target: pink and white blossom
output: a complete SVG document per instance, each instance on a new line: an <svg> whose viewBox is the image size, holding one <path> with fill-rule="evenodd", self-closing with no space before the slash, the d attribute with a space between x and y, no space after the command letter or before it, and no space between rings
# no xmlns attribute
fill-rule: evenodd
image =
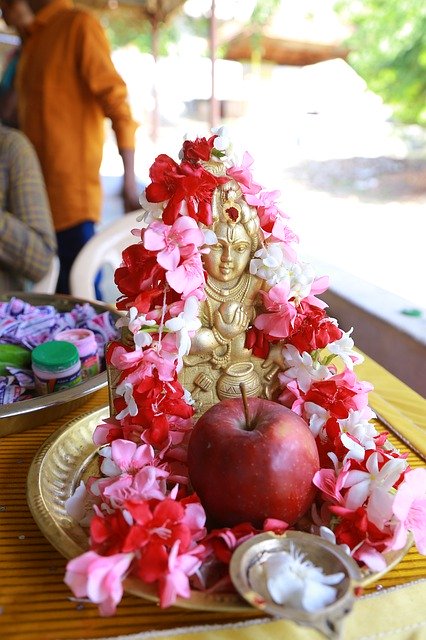
<svg viewBox="0 0 426 640"><path fill-rule="evenodd" d="M271 337L284 338L288 336L294 319L297 313L295 307L289 300L289 290L286 282L271 288L267 293L262 292L264 303L267 313L259 314L254 322L255 326Z"/></svg>
<svg viewBox="0 0 426 640"><path fill-rule="evenodd" d="M391 547L393 549L399 549L403 548L407 541L408 531L412 532L419 553L426 555L426 468L417 468L405 473L404 480L399 486L392 507L393 513L397 520L394 537Z"/></svg>
<svg viewBox="0 0 426 640"><path fill-rule="evenodd" d="M200 549L196 548L184 554L179 554L180 541L178 539L174 544L169 554L168 561L168 572L160 581L160 606L164 608L174 604L178 596L186 598L190 598L190 591L189 576L193 575L201 566Z"/></svg>
<svg viewBox="0 0 426 640"><path fill-rule="evenodd" d="M204 272L200 254L198 253L192 255L181 263L177 268L166 273L166 279L171 288L183 295L181 296L185 299L193 295L195 291L205 284Z"/></svg>
<svg viewBox="0 0 426 640"><path fill-rule="evenodd" d="M77 598L89 598L91 602L98 604L101 615L107 616L114 615L117 604L122 600L123 588L122 582L133 559L133 555L121 553L104 557L92 551L89 551L68 562L64 581Z"/></svg>
<svg viewBox="0 0 426 640"><path fill-rule="evenodd" d="M204 244L204 234L199 228L197 222L192 218L188 216L179 216L174 223L170 226L158 221L152 222L144 232L144 244L146 249L157 252L157 261L164 269L172 271L177 268L181 260L193 254L196 249Z"/></svg>
<svg viewBox="0 0 426 640"><path fill-rule="evenodd" d="M122 439L116 439L108 446L103 447L98 453L103 459L101 466L101 472L107 476L117 476L124 472L132 474L136 472L146 465L153 464L155 456L153 446L145 444L139 446L135 443L131 441Z"/></svg>

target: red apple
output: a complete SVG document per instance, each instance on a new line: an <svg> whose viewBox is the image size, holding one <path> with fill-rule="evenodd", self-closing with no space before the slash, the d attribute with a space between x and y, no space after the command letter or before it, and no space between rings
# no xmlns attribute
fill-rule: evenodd
<svg viewBox="0 0 426 640"><path fill-rule="evenodd" d="M204 413L197 422L190 437L188 452L188 464L190 481L208 515L213 526L231 526L243 522L249 522L259 529L266 518L275 518L283 520L292 525L306 512L314 499L315 489L311 481L319 466L319 458L315 440L304 420L289 409L275 402L259 398L248 398L248 425L242 399L236 398L219 402Z"/></svg>

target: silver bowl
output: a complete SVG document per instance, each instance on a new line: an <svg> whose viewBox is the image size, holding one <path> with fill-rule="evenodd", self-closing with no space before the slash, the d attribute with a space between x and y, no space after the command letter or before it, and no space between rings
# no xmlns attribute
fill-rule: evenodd
<svg viewBox="0 0 426 640"><path fill-rule="evenodd" d="M91 395L107 385L107 374L105 370L71 388L46 395L0 406L0 437L24 431L59 418L85 403ZM66 295L36 293L12 292L5 294L0 294L0 301L7 301L14 297L19 298L35 306L51 305L61 312L70 311L75 305L89 303L99 314L108 311L118 320L120 313L111 305L78 298Z"/></svg>
<svg viewBox="0 0 426 640"><path fill-rule="evenodd" d="M313 627L332 640L336 640L342 637L342 626L344 618L351 610L355 601L354 589L362 583L362 575L356 562L339 547L321 538L317 535L290 530L281 535L270 532L256 535L240 545L233 553L230 564L230 576L235 588L242 597L254 607L272 616L285 618L303 626ZM341 572L344 577L337 587L336 599L332 604L312 613L286 605L276 604L268 593L262 574L252 570L259 568L267 556L280 551L288 551L292 543L312 563L323 570L326 575Z"/></svg>

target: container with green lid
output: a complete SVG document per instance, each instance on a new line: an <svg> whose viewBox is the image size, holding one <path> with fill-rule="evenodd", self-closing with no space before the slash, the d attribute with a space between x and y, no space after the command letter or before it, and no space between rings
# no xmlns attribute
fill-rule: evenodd
<svg viewBox="0 0 426 640"><path fill-rule="evenodd" d="M38 393L42 395L51 393L74 386L82 381L81 372L81 364L77 348L73 344L63 341L50 341L37 346L32 352L32 367L35 378L35 386Z"/></svg>
<svg viewBox="0 0 426 640"><path fill-rule="evenodd" d="M31 351L18 345L10 344L0 344L0 376L7 376L9 373L7 367L11 367L19 369L31 369Z"/></svg>

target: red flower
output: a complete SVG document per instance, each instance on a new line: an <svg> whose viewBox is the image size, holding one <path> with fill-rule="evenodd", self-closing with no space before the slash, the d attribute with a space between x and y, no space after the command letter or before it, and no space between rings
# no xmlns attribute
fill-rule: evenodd
<svg viewBox="0 0 426 640"><path fill-rule="evenodd" d="M117 302L118 309L126 309L135 304L136 299L141 296L142 292L146 292L148 297L147 308L139 310L144 313L150 309L148 305L152 304L152 296L159 292L158 285L165 282L165 270L158 264L155 252L147 251L142 244L132 244L122 252L123 266L117 268L115 272L114 280L118 288L123 295Z"/></svg>
<svg viewBox="0 0 426 640"><path fill-rule="evenodd" d="M160 380L156 371L153 376L147 376L133 387L133 396L138 408L137 416L127 416L121 420L124 438L139 442L142 431L146 441L155 446L160 447L166 443L169 434L170 420L176 417L186 419L191 418L195 410L184 400L184 389L177 379L167 382ZM121 396L114 399L114 407L118 414L125 406L125 401Z"/></svg>
<svg viewBox="0 0 426 640"><path fill-rule="evenodd" d="M102 555L111 555L122 552L130 528L128 523L124 518L122 511L117 510L112 513L101 515L95 515L92 519L90 525L90 531L91 549Z"/></svg>
<svg viewBox="0 0 426 640"><path fill-rule="evenodd" d="M189 162L184 162L179 166L170 158L163 154L157 157L150 170L150 176L153 182L146 188L146 196L149 202L161 202L168 201L164 209L162 219L165 224L172 225L182 210L182 206L185 202L188 214L198 222L208 225L212 223L211 202L214 190L219 185L228 181L229 177L215 177L200 165L195 165Z"/></svg>
<svg viewBox="0 0 426 640"><path fill-rule="evenodd" d="M253 326L248 329L246 333L245 348L252 350L252 354L255 356L265 360L269 354L270 346L271 342L277 342L272 339L268 338L263 331Z"/></svg>
<svg viewBox="0 0 426 640"><path fill-rule="evenodd" d="M187 162L197 163L199 160L206 161L210 160L210 154L213 147L214 141L217 136L213 135L207 140L205 137L199 138L193 141L188 140L184 141L182 149L183 153L183 160Z"/></svg>
<svg viewBox="0 0 426 640"><path fill-rule="evenodd" d="M176 191L178 184L182 177L179 165L171 158L165 154L160 154L155 160L150 169L149 173L152 183L146 187L146 197L149 202L159 203L170 199Z"/></svg>
<svg viewBox="0 0 426 640"><path fill-rule="evenodd" d="M298 309L298 314L295 319L293 329L287 341L296 347L300 353L305 351L309 353L314 350L323 348L342 337L342 331L326 315L324 310L306 303L302 303Z"/></svg>
<svg viewBox="0 0 426 640"><path fill-rule="evenodd" d="M334 376L333 378L313 383L304 398L304 402L312 402L329 411L336 419L344 419L348 417L350 409L356 410L357 406L353 399L358 393L354 390L350 389L344 381L340 380L338 376Z"/></svg>
<svg viewBox="0 0 426 640"><path fill-rule="evenodd" d="M334 532L336 536L336 542L339 544L346 544L352 549L364 541L374 546L381 551L385 548L384 541L389 538L389 533L380 531L374 524L369 521L365 507L360 507L354 511L338 505L331 505L327 508L334 514L341 518L340 523L335 527Z"/></svg>
<svg viewBox="0 0 426 640"><path fill-rule="evenodd" d="M202 540L202 544L211 548L216 558L222 563L229 564L233 552L237 546L255 535L258 531L249 523L242 523L231 528L214 529Z"/></svg>
<svg viewBox="0 0 426 640"><path fill-rule="evenodd" d="M162 500L151 500L138 503L126 501L123 506L129 511L135 522L129 529L122 551L127 552L138 550L147 544L163 545L170 550L176 541L180 540L180 548L182 552L186 551L190 546L192 539L191 531L188 525L182 522L185 515L185 508L178 502L170 498Z"/></svg>

